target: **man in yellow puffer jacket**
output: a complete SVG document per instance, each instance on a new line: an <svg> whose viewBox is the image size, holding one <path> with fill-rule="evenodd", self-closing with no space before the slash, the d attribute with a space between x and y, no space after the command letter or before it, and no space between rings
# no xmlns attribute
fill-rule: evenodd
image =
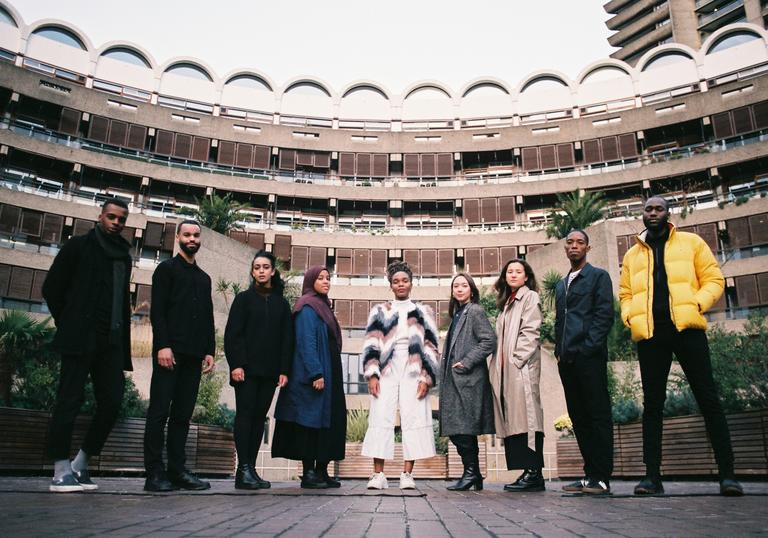
<svg viewBox="0 0 768 538"><path fill-rule="evenodd" d="M643 390L643 459L646 466L646 476L635 488L635 494L658 494L664 492L661 477L662 423L667 381L674 353L685 374L705 421L719 470L721 494L734 496L743 495L742 487L735 479L733 454L728 426L718 397L713 377L706 331L707 323L704 314L723 295L724 278L715 258L707 244L696 234L678 231L670 222L667 201L660 197L651 197L645 202L642 219L647 229L636 238L636 244L624 255L619 290L622 320L631 330L632 338L637 344Z"/></svg>

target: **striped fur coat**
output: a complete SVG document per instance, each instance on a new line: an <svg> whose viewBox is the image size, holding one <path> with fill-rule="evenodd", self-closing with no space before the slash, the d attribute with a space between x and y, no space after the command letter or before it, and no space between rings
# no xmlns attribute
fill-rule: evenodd
<svg viewBox="0 0 768 538"><path fill-rule="evenodd" d="M419 372L422 381L430 387L436 385L436 374L438 370L438 358L437 345L438 333L432 308L414 301L414 308L407 313L409 362L408 369L413 372ZM399 319L399 314L390 301L376 305L370 312L367 323L363 354L363 363L364 377L368 379L375 375L380 377L389 365L394 353Z"/></svg>

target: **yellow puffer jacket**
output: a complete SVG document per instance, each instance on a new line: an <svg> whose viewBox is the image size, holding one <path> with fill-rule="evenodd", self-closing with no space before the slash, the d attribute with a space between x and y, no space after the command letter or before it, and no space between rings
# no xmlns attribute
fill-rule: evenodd
<svg viewBox="0 0 768 538"><path fill-rule="evenodd" d="M722 295L724 288L724 278L710 247L696 234L678 231L670 224L670 235L665 245L664 258L670 296L670 311L672 319L678 331L691 328L707 329L707 321L703 315ZM652 312L653 290L653 268L654 258L651 248L645 241L647 230L636 237L636 244L624 255L619 290L622 320L631 330L632 338L635 342L651 338L654 333L654 322Z"/></svg>

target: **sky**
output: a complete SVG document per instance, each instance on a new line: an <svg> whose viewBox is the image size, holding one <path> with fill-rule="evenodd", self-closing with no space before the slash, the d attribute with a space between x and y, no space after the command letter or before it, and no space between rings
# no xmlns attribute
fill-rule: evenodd
<svg viewBox="0 0 768 538"><path fill-rule="evenodd" d="M109 0L9 0L27 24L43 18L62 19L82 29L96 47L113 40L128 40L143 46L161 64L175 56L190 56L202 60L220 76L236 68L251 68L263 73L279 85L298 76L313 76L328 83L337 91L354 81L364 79L376 81L396 95L417 81L433 78L457 90L471 80L485 76L499 78L514 86L533 71L557 70L574 79L591 62L608 57L614 48L608 45L607 15L602 7L605 0L390 0L374 2L366 0L280 0L269 2L254 0L218 0L214 2L195 0L133 0L129 2Z"/></svg>

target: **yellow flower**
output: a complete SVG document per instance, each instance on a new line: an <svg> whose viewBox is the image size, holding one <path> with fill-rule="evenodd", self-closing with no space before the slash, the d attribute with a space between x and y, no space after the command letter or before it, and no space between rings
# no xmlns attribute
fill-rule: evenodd
<svg viewBox="0 0 768 538"><path fill-rule="evenodd" d="M557 431L563 432L572 433L573 429L573 425L570 417L566 414L565 414L558 417L554 422L554 426Z"/></svg>

